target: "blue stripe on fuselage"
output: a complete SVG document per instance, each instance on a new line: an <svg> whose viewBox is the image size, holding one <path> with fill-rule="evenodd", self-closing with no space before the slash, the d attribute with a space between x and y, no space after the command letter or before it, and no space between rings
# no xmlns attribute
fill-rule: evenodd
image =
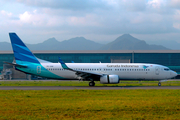
<svg viewBox="0 0 180 120"><path fill-rule="evenodd" d="M63 77L62 77L55 74L51 72L45 68L40 64L25 62L24 62L26 66L29 66L26 68L17 67L15 68L26 73L33 74L33 75L40 76L48 78L59 79L68 79ZM38 75L37 70L37 66L40 66L41 67L41 71Z"/></svg>

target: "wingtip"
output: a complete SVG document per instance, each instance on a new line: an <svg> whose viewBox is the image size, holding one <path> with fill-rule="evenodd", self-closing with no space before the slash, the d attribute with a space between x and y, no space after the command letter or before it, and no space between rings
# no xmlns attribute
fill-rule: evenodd
<svg viewBox="0 0 180 120"><path fill-rule="evenodd" d="M61 64L64 63L60 57L58 57L59 61Z"/></svg>
<svg viewBox="0 0 180 120"><path fill-rule="evenodd" d="M65 63L64 63L60 57L58 57L59 59L59 61L63 69L69 69Z"/></svg>

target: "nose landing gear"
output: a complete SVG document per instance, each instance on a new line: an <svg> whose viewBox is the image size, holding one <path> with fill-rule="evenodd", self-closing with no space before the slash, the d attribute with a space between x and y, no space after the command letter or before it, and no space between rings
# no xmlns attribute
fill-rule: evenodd
<svg viewBox="0 0 180 120"><path fill-rule="evenodd" d="M161 86L161 82L160 83L159 81L158 86Z"/></svg>

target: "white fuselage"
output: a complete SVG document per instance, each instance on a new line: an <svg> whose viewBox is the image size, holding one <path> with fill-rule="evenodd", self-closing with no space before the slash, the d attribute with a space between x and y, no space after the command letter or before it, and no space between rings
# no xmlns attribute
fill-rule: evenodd
<svg viewBox="0 0 180 120"><path fill-rule="evenodd" d="M75 70L93 73L96 73L110 75L118 75L120 80L166 80L176 76L178 74L167 67L161 65L153 64L134 63L66 63L66 65L70 68ZM42 66L47 70L58 76L60 76L67 79L78 79L78 76L72 71L63 69L60 63L41 63ZM41 74L44 71L40 69L41 70L38 70L39 75L42 76ZM44 77L48 77L49 76L44 76L43 74Z"/></svg>

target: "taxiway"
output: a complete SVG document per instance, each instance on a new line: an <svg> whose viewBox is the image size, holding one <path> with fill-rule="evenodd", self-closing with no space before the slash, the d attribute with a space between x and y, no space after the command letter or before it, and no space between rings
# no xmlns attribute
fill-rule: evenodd
<svg viewBox="0 0 180 120"><path fill-rule="evenodd" d="M162 87L156 86L115 86L111 87L107 86L108 87L100 86L96 86L92 87L86 86L0 86L0 90L72 90L76 89L80 90L84 89L91 90L110 90L125 89L180 89L180 86L160 86Z"/></svg>

